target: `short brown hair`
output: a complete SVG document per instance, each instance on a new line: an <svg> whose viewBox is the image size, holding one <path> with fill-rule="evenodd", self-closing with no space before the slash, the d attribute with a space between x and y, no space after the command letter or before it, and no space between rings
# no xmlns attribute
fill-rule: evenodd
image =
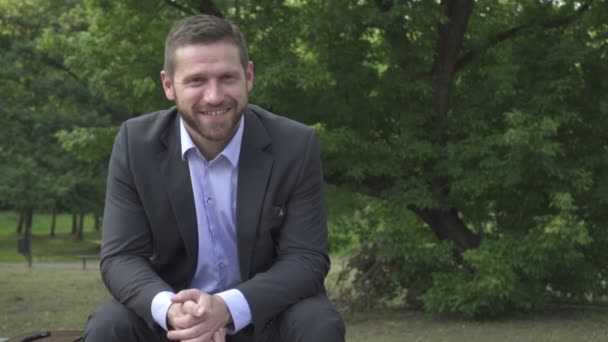
<svg viewBox="0 0 608 342"><path fill-rule="evenodd" d="M180 47L190 45L215 43L225 41L233 44L239 49L240 59L245 71L249 60L247 49L246 42L238 26L222 18L209 15L195 15L183 19L176 23L167 36L165 43L164 64L164 71L172 78L174 69L173 58L176 50Z"/></svg>

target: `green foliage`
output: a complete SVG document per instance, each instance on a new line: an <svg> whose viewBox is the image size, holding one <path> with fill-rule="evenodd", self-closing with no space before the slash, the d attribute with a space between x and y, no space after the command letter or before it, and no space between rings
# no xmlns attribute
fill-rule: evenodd
<svg viewBox="0 0 608 342"><path fill-rule="evenodd" d="M573 1L475 0L461 47L456 53L450 80L441 79L439 57L453 40L441 41L441 26L450 22L440 1L431 1L265 0L214 1L224 15L241 25L257 68L252 102L311 125L320 133L326 180L342 189L329 192L331 250L345 253L354 244L355 287L371 306L375 297L387 300L405 291L408 301L434 311L453 311L476 317L541 306L554 298L573 300L606 296L608 240L604 231L608 223L607 139L605 129L608 125L608 28L605 23L608 3L599 0ZM94 207L103 191L103 166L111 147L113 130L123 119L168 106L159 83L164 35L174 21L198 9L199 1L76 0L38 5L31 1L0 1L0 35L2 70L0 121L0 202L11 207L32 204L47 206L59 200L74 208ZM482 242L465 252L451 229L438 213L447 213Z"/></svg>
<svg viewBox="0 0 608 342"><path fill-rule="evenodd" d="M338 187L331 185L327 185L325 191L328 222L329 248L330 252L341 254L350 252L351 248L359 243L359 236L357 230L353 228L360 224L360 212L369 200L366 196L354 194L347 189Z"/></svg>
<svg viewBox="0 0 608 342"><path fill-rule="evenodd" d="M349 285L347 291L339 296L340 303L351 310L362 310L385 305L405 293L405 299L409 304L419 306L421 296L432 284L434 275L449 272L456 266L449 244L438 241L426 227L410 212L394 204L367 197L365 206L356 212L347 229L357 235L359 244L353 248L348 262L340 277L340 281Z"/></svg>
<svg viewBox="0 0 608 342"><path fill-rule="evenodd" d="M432 287L422 296L427 310L439 312L460 312L469 317L486 318L517 310L528 310L541 307L553 300L564 301L575 300L581 302L587 300L587 296L606 286L604 282L597 278L594 271L595 266L584 254L590 242L586 229L581 225L570 226L559 218L555 218L549 222L540 225L527 233L511 232L497 238L485 238L480 248L466 252L463 256L465 263L469 267L455 268L448 272L434 274Z"/></svg>
<svg viewBox="0 0 608 342"><path fill-rule="evenodd" d="M412 69L400 69L402 61L395 55L374 56L373 66L389 65L388 71L379 75L364 90L385 87L383 91L362 93L373 107L348 111L351 121L365 124L364 129L342 118L327 119L322 135L328 177L357 184L359 191L377 193L384 199L405 208L456 208L467 227L481 237L481 246L454 257L438 241L421 239L404 233L412 222L391 219L403 214L380 211L385 223L369 222L370 226L392 222L393 228L368 228L375 232L371 246L363 247L351 264L364 275L360 278L367 291L388 299L395 293L385 289L405 289L429 311L459 312L472 317L491 317L502 313L539 307L553 300L584 300L606 296L606 239L600 231L606 227L605 175L607 159L605 132L607 113L602 94L607 91L608 28L597 19L600 12L606 10L605 2L593 1L585 11L574 2L548 3L477 1L472 14L462 52L474 50L472 61L457 72L452 87L451 107L447 117L448 132L445 147L437 143L437 125L428 124L436 105L426 92L433 86L423 76L431 70L428 61L432 60L438 16L439 9L430 5L393 8L383 16L384 23L373 22L368 25L379 28L379 39L387 42L400 34L416 37L401 40L399 45L385 45L385 51L394 49L406 54L413 50L406 60L417 61ZM499 44L489 45L492 39L514 27L526 27ZM416 19L404 20L391 17L400 12L411 18L419 10L428 26L414 26ZM448 179L449 191L441 192L433 187L435 178ZM373 286L366 285L368 272L375 269L383 270ZM333 72L343 69L365 75L354 62L350 67L327 67ZM357 17L357 10L349 8L339 15L347 16ZM423 253L420 246L429 245L438 253ZM421 286L414 283L408 269L413 269ZM377 125L381 120L392 117L389 125ZM370 48L363 48L357 56L361 59ZM403 26L389 24L392 19L402 21ZM377 184L390 184L383 191ZM392 102L393 96L401 100L401 104ZM414 267L404 260L415 260ZM339 63L351 63L347 57Z"/></svg>
<svg viewBox="0 0 608 342"><path fill-rule="evenodd" d="M107 146L112 144L117 133L116 127L105 128L97 127L92 128L76 128L71 131L62 130L56 133L62 148L84 161L89 163L99 161L100 159L105 161L109 158Z"/></svg>
<svg viewBox="0 0 608 342"><path fill-rule="evenodd" d="M382 306L405 293L405 300L409 305L420 306L431 312L458 312L469 318L490 318L509 312L543 308L548 303L559 301L587 302L605 295L607 286L603 278L597 276L606 272L605 262L598 263L590 252L596 248L586 225L578 221L568 212L573 210L567 195L555 195L554 206L565 206L565 213L540 218L533 228L526 232L516 230L487 235L478 249L465 251L460 262L456 259L449 244L440 242L412 215L382 202L375 202L367 206L357 218L356 225L349 227L359 235L360 243L342 276L342 281L352 282L352 289L340 297L354 310L359 310ZM349 277L353 269L357 270L354 275Z"/></svg>
<svg viewBox="0 0 608 342"><path fill-rule="evenodd" d="M80 1L50 1L43 4L32 1L5 1L0 4L2 28L0 32L0 40L6 44L0 55L4 67L0 75L6 81L0 85L3 101L0 113L3 120L0 141L0 204L17 209L29 208L38 209L63 208L76 211L98 211L103 193L103 170L100 163L93 165L82 162L66 152L58 143L56 136L57 132L78 127L104 126L108 124L107 114L100 114L99 99L89 90L85 81L69 65L69 51L64 44L53 44L55 37L76 35L87 29L88 24Z"/></svg>

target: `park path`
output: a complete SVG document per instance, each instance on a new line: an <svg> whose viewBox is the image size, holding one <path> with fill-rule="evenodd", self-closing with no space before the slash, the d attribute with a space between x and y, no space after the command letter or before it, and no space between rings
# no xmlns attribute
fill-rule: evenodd
<svg viewBox="0 0 608 342"><path fill-rule="evenodd" d="M34 262L32 265L32 269L40 268L49 269L47 268L70 269L83 269L82 262ZM11 267L16 267L21 266L27 269L28 265L27 262L0 262L0 271L4 266ZM99 262L91 261L87 261L86 266L86 270L99 270Z"/></svg>

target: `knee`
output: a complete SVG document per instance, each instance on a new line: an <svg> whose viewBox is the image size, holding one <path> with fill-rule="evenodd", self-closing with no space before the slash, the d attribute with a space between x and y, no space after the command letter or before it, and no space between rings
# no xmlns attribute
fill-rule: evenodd
<svg viewBox="0 0 608 342"><path fill-rule="evenodd" d="M107 341L137 341L138 320L137 316L122 305L115 301L109 301L100 306L89 318L85 328L84 341L88 342ZM144 324L143 321L139 325Z"/></svg>
<svg viewBox="0 0 608 342"><path fill-rule="evenodd" d="M345 335L345 328L344 321L331 302L324 296L318 296L309 298L295 304L282 314L280 320L280 330L281 340L290 341L301 341L326 342L344 341Z"/></svg>
<svg viewBox="0 0 608 342"><path fill-rule="evenodd" d="M300 324L300 328L303 329L302 336L306 336L300 341L324 342L337 341L344 341L345 337L345 325L340 315L334 310L332 311L319 312L310 316L308 322L304 321L304 324Z"/></svg>

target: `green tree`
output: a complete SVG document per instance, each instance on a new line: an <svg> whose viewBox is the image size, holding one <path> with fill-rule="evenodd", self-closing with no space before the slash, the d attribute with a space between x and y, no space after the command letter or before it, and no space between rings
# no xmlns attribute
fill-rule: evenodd
<svg viewBox="0 0 608 342"><path fill-rule="evenodd" d="M362 242L351 263L362 272L355 283L367 293L387 298L406 288L409 300L435 311L457 311L473 316L534 307L556 298L575 299L606 294L608 240L602 232L606 224L606 136L602 128L606 126L608 106L606 101L608 32L603 16L608 10L605 1L443 0L439 1L351 0L181 1L126 1L88 0L78 13L86 29L45 34L42 47L63 52L62 68L87 81L87 88L114 125L129 117L167 106L158 80L164 36L173 22L184 15L202 12L225 16L240 24L249 40L250 54L256 64L256 85L251 101L316 126L321 134L326 180L370 197L370 204L343 228L355 231ZM110 149L108 135L68 130L62 143L92 160Z"/></svg>
<svg viewBox="0 0 608 342"><path fill-rule="evenodd" d="M607 107L600 94L606 91L606 58L606 26L600 18L607 5L600 1L445 1L437 2L358 1L307 2L305 17L311 22L301 36L306 59L320 82L310 102L324 117L313 120L323 122L326 175L331 182L347 184L382 200L380 208L373 208L371 215L377 222L360 230L367 243L353 265L362 269L360 285L373 287L385 296L405 288L431 310L463 312L468 315L490 315L513 309L527 309L556 297L581 299L586 295L605 295L606 241L601 232L607 221L597 214L606 210L606 202L598 190L604 188L603 176L607 160L604 133ZM310 106L286 109L293 98L286 96L279 98L286 111L307 119ZM404 208L415 214L426 225L412 223ZM381 270L375 283L368 278L370 269ZM308 91L308 82L295 85L300 92ZM433 237L417 231L430 227ZM293 78L280 82L277 87L289 85Z"/></svg>
<svg viewBox="0 0 608 342"><path fill-rule="evenodd" d="M27 214L25 221L30 222L34 210L53 210L65 205L67 199L72 197L76 184L93 184L98 188L102 185L97 178L102 174L80 173L82 163L61 149L56 137L57 131L82 126L99 126L108 121L96 113L96 98L87 90L87 83L66 66L60 48L48 49L45 44L48 36L61 32L65 33L76 32L86 29L86 25L77 18L82 9L77 1L52 1L41 4L35 1L2 1L0 5L0 21L2 25L0 37L3 47L0 57L4 66L0 73L3 79L2 88L2 133L0 137L0 201L5 205ZM79 193L83 197L100 199L101 190Z"/></svg>

